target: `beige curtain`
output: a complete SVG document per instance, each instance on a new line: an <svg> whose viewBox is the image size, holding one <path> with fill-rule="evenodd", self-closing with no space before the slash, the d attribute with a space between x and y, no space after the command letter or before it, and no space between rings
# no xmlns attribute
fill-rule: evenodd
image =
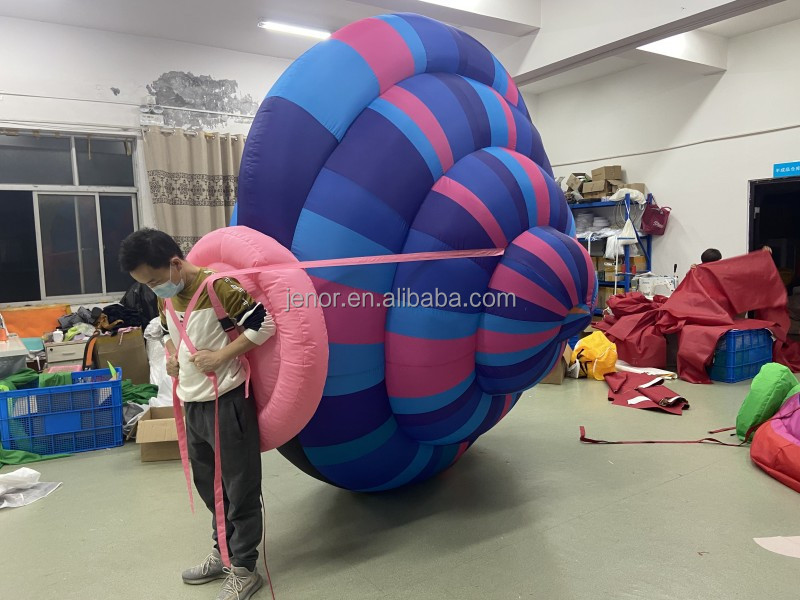
<svg viewBox="0 0 800 600"><path fill-rule="evenodd" d="M245 141L244 136L151 128L144 133L145 162L157 227L173 236L184 251L188 252L197 240L209 232L228 225L237 197L238 174Z"/></svg>

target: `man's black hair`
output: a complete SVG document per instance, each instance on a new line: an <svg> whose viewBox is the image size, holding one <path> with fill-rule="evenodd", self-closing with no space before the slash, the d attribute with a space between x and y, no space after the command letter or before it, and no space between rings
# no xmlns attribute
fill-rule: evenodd
<svg viewBox="0 0 800 600"><path fill-rule="evenodd" d="M154 268L163 268L169 266L170 260L175 257L184 258L183 252L172 237L161 231L149 228L144 228L129 235L120 246L119 260L122 271L129 273L144 264Z"/></svg>
<svg viewBox="0 0 800 600"><path fill-rule="evenodd" d="M705 250L701 256L702 263L708 263L717 261L722 260L722 255L720 251L714 248L710 248Z"/></svg>

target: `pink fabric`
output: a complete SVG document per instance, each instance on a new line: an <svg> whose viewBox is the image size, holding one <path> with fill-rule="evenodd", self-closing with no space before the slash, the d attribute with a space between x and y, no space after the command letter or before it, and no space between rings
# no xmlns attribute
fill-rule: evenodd
<svg viewBox="0 0 800 600"><path fill-rule="evenodd" d="M333 298L336 293L340 294L338 301L323 309L328 330L328 335L330 343L355 344L377 344L383 342L386 316L386 308L379 305L383 302L383 295L374 293L310 276L318 293L328 293ZM359 307L351 307L347 301L350 293L358 294Z"/></svg>
<svg viewBox="0 0 800 600"><path fill-rule="evenodd" d="M508 138L507 147L512 150L516 149L517 137L516 123L508 103L494 88L490 88L493 93L496 97L504 113L506 119L508 131ZM513 87L516 88L515 84Z"/></svg>
<svg viewBox="0 0 800 600"><path fill-rule="evenodd" d="M470 354L450 360L445 370L438 365L413 365L394 363L387 359L386 366L386 386L393 398L417 398L435 395L447 391L463 381L472 374L475 368L474 355ZM387 345L387 357L392 355L389 347Z"/></svg>
<svg viewBox="0 0 800 600"><path fill-rule="evenodd" d="M475 353L476 339L476 334L466 337L450 339L427 339L413 337L387 331L386 336L387 348L391 347L391 352L386 352L394 361L407 365L414 365L435 367L444 363L449 364L454 357L467 355L471 356Z"/></svg>
<svg viewBox="0 0 800 600"><path fill-rule="evenodd" d="M245 227L230 227L215 231L205 236L197 243L188 257L188 261L205 265L222 275L236 277L245 289L271 313L276 325L276 334L264 344L248 353L248 358L253 365L252 384L258 409L262 451L275 448L289 441L308 423L318 406L327 373L328 339L323 312L320 306L306 305L299 309L286 310L286 289L305 296L316 293L312 282L302 268L264 271L269 264L293 260L293 265L299 264L291 252L267 236ZM236 267L260 265L261 272L244 272Z"/></svg>
<svg viewBox="0 0 800 600"><path fill-rule="evenodd" d="M483 228L497 247L505 247L508 241L498 222L485 204L471 191L459 182L444 176L434 185L433 190L446 196L464 208Z"/></svg>
<svg viewBox="0 0 800 600"><path fill-rule="evenodd" d="M501 263L497 267L492 278L492 285L497 288L515 290L516 296L548 310L562 317L566 316L569 310L546 290L523 275Z"/></svg>
<svg viewBox="0 0 800 600"><path fill-rule="evenodd" d="M204 281L193 296L184 314L184 322L188 322L203 290L208 288L215 310L221 311L220 303L214 299L213 281L223 276L236 278L272 315L276 323L276 334L264 344L249 352L250 360L260 367L253 375L262 451L277 447L290 440L306 425L315 412L321 398L327 373L328 355L328 339L322 307L305 304L302 309L285 310L286 290L291 289L304 296L316 293L314 286L304 269L322 267L381 264L503 255L504 249L473 250L417 253L298 262L292 253L273 239L247 227L237 226L217 230L203 237L187 256L187 260L205 265L219 274ZM230 566L225 525L218 419L219 392L215 374L208 374L215 388L215 475L214 479L215 509L221 558L225 566ZM181 402L177 392L177 378L173 378L173 402L179 446L192 510L194 512L186 433ZM193 355L197 351L168 300L165 305L178 329L181 339ZM444 384L443 388L420 396L442 392L465 378L466 374L461 379ZM469 355L468 374L473 370L473 360ZM257 265L253 267L237 268L243 265Z"/></svg>
<svg viewBox="0 0 800 600"><path fill-rule="evenodd" d="M753 438L750 449L751 460L771 476L796 491L800 493L800 404L798 400L800 396L796 395L787 399L776 415L757 429Z"/></svg>
<svg viewBox="0 0 800 600"><path fill-rule="evenodd" d="M594 272L596 268L591 257L588 252L582 252L581 254L585 262L587 268L587 272L590 273ZM590 305L592 304L594 290L592 286L587 286L586 296L585 300L585 304Z"/></svg>
<svg viewBox="0 0 800 600"><path fill-rule="evenodd" d="M382 98L393 104L409 116L420 129L431 143L438 157L445 173L455 164L451 148L446 135L439 122L429 108L416 96L403 88L395 86L383 94ZM516 129L514 135L516 139Z"/></svg>
<svg viewBox="0 0 800 600"><path fill-rule="evenodd" d="M550 221L550 203L542 200L549 197L549 190L545 179L539 167L533 161L519 153L512 152L512 155L526 172L532 184L536 200L537 210L537 223L531 223L530 227L537 225L549 225Z"/></svg>
<svg viewBox="0 0 800 600"><path fill-rule="evenodd" d="M368 18L353 23L337 31L331 37L346 43L358 52L369 65L378 79L380 92L383 93L397 83L413 75L415 71L415 64L412 54L403 38L391 25L380 19Z"/></svg>
<svg viewBox="0 0 800 600"><path fill-rule="evenodd" d="M575 279L570 272L566 264L555 249L539 237L533 235L530 231L526 231L515 240L515 243L539 258L556 274L568 293L573 306L579 304Z"/></svg>
<svg viewBox="0 0 800 600"><path fill-rule="evenodd" d="M519 101L519 91L517 87L510 74L506 70L505 75L507 82L507 88L505 94L505 98L513 105L517 108Z"/></svg>

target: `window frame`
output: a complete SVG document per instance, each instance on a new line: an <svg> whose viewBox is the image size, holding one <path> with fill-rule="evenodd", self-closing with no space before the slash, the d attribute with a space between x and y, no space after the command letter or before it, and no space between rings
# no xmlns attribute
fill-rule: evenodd
<svg viewBox="0 0 800 600"><path fill-rule="evenodd" d="M34 223L36 234L37 258L39 277L40 300L0 303L0 307L15 307L54 304L90 304L116 301L127 290L106 290L106 281L104 247L100 208L100 196L117 196L130 197L134 231L138 230L142 219L139 168L139 138L129 133L121 133L117 135L110 133L99 134L83 132L51 131L40 131L38 135L70 137L71 160L74 185L32 184L0 184L0 191L18 191L31 192L34 212ZM98 235L98 249L100 256L102 292L72 295L50 296L46 295L39 203L39 194L44 195L94 196ZM88 186L79 184L79 177L75 137L88 137L99 140L125 140L131 143L131 156L134 186ZM34 135L26 130L16 130L18 135Z"/></svg>

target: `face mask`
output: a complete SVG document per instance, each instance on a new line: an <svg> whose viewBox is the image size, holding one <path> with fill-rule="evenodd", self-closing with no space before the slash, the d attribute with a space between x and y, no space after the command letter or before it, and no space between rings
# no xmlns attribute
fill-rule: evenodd
<svg viewBox="0 0 800 600"><path fill-rule="evenodd" d="M168 281L162 284L153 287L152 290L156 295L162 298L172 298L184 289L184 282L181 277L178 283L172 283L172 273L173 265L170 263L170 277Z"/></svg>

